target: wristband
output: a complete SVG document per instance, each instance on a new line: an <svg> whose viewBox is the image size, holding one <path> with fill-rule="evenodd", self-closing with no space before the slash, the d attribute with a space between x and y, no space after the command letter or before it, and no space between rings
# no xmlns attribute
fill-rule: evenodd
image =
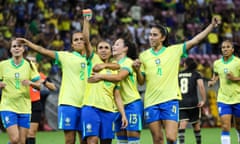
<svg viewBox="0 0 240 144"><path fill-rule="evenodd" d="M82 12L84 17L87 16L92 16L92 10L90 9L86 9L82 10Z"/></svg>

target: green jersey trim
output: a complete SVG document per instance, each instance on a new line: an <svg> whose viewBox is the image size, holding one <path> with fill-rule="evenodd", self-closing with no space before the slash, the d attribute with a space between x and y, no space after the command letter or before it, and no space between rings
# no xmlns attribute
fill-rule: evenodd
<svg viewBox="0 0 240 144"><path fill-rule="evenodd" d="M92 65L92 61L94 54L94 53L93 51L88 59L87 57L87 64L88 66L87 67L88 71L87 69L88 73L88 77L90 77L92 68L93 66Z"/></svg>
<svg viewBox="0 0 240 144"><path fill-rule="evenodd" d="M75 51L74 51L71 53L79 57L85 58L86 56L85 55L81 55L81 54Z"/></svg>
<svg viewBox="0 0 240 144"><path fill-rule="evenodd" d="M234 58L236 56L233 55L226 61L225 62L223 56L221 59L222 63L227 64L231 62Z"/></svg>
<svg viewBox="0 0 240 144"><path fill-rule="evenodd" d="M183 53L181 57L182 58L187 58L188 56L186 46L186 42L184 42L183 47Z"/></svg>
<svg viewBox="0 0 240 144"><path fill-rule="evenodd" d="M124 57L118 61L118 64L122 64L126 59L128 57Z"/></svg>
<svg viewBox="0 0 240 144"><path fill-rule="evenodd" d="M54 64L59 65L61 65L59 59L58 53L56 51L55 53L55 59Z"/></svg>
<svg viewBox="0 0 240 144"><path fill-rule="evenodd" d="M113 88L119 90L120 88L120 86L115 86L115 88Z"/></svg>
<svg viewBox="0 0 240 144"><path fill-rule="evenodd" d="M40 76L38 76L36 77L31 80L32 82L36 82L36 81L40 80Z"/></svg>
<svg viewBox="0 0 240 144"><path fill-rule="evenodd" d="M14 62L13 58L12 57L10 61L12 66L16 68L17 68L21 67L24 63L24 61L23 57L19 65L16 65Z"/></svg>
<svg viewBox="0 0 240 144"><path fill-rule="evenodd" d="M164 52L166 49L167 48L163 46L158 52L155 52L152 47L150 50L150 51L153 55L157 56Z"/></svg>
<svg viewBox="0 0 240 144"><path fill-rule="evenodd" d="M120 69L125 70L129 72L129 77L132 83L134 83L134 79L133 74L129 68L127 67L123 67Z"/></svg>

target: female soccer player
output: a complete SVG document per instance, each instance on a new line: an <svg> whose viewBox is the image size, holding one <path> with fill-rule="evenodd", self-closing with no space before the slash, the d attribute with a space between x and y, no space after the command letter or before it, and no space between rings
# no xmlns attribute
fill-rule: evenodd
<svg viewBox="0 0 240 144"><path fill-rule="evenodd" d="M135 60L133 65L137 73L137 77L139 84L144 84L146 81L146 89L144 99L145 117L145 121L149 126L152 136L154 144L163 143L162 130L162 122L165 128L166 139L168 144L173 144L176 142L178 129L178 117L179 113L178 104L178 100L181 98L179 94L178 77L180 59L183 54L188 50L198 43L204 38L208 35L208 33L220 23L219 19L217 17L213 17L211 24L200 33L191 39L183 43L170 46L166 45L167 40L168 32L166 28L158 24L153 25L150 31L149 40L151 47L150 49L146 50L140 54L139 59ZM140 65L142 66L140 70Z"/></svg>
<svg viewBox="0 0 240 144"><path fill-rule="evenodd" d="M87 83L86 91L83 103L82 117L83 127L83 135L87 142L93 144L97 144L99 139L100 139L101 144L111 144L112 140L114 137L114 122L116 115L116 105L122 116L122 128L126 127L128 123L126 118L119 90L118 89L118 84L106 81L102 81L95 83L89 83L93 81L90 77L88 85ZM91 45L87 50L88 62L88 66L89 74L96 72L104 74L110 74L117 73L117 69L119 69L119 65L110 62L111 55L112 51L109 43L102 41L97 46L96 52L97 56L93 51ZM89 26L89 18L85 16L84 23L85 25ZM102 64L101 69L95 67L95 69L92 67L97 64ZM89 38L89 32L85 30L86 37ZM111 69L115 69L115 71Z"/></svg>
<svg viewBox="0 0 240 144"><path fill-rule="evenodd" d="M218 90L218 94L217 98L219 115L220 115L222 131L221 138L221 143L224 144L231 144L230 140L230 136L231 122L232 116L236 116L236 127L238 134L238 142L240 143L239 135L240 131L240 94L239 90L240 88L240 59L237 57L233 55L234 49L232 42L228 40L226 40L222 42L221 49L223 57L215 61L213 65L213 69L214 73L212 79L208 82L208 86L212 86L213 85L219 80L220 82L220 86Z"/></svg>
<svg viewBox="0 0 240 144"><path fill-rule="evenodd" d="M10 51L12 55L12 58L4 61L0 62L0 87L2 90L2 95L0 103L0 109L2 121L5 128L8 134L11 144L25 144L28 131L30 126L31 108L31 101L29 91L29 86L31 86L40 89L40 77L38 72L36 68L33 63L29 62L25 59L24 60L23 54L25 50L24 45L18 40L14 39L11 43Z"/></svg>
<svg viewBox="0 0 240 144"><path fill-rule="evenodd" d="M34 88L30 86L30 94L32 109L31 117L30 130L29 128L27 137L26 141L26 144L35 144L36 142L36 135L38 130L39 124L41 120L42 116L42 111L43 109L42 104L40 98L40 90ZM40 89L44 86L50 90L56 90L54 83L50 82L43 73L39 72L41 80L41 87ZM36 64L36 59L32 57L26 57L37 65L35 66L38 67L37 62Z"/></svg>
<svg viewBox="0 0 240 144"><path fill-rule="evenodd" d="M83 98L85 90L85 86L87 82L87 64L85 54L85 47L87 44L85 41L83 33L79 32L75 32L72 36L72 44L73 52L59 51L54 51L46 49L27 40L23 38L18 38L18 40L22 41L29 47L36 51L53 59L58 63L61 64L62 74L62 78L59 97L58 104L58 129L64 130L65 140L65 144L71 144L75 143L76 131L79 135L79 139L81 140L81 130L82 132L81 123L81 110Z"/></svg>
<svg viewBox="0 0 240 144"><path fill-rule="evenodd" d="M97 80L101 80L115 82L119 82L120 84L120 93L122 97L126 114L128 121L128 125L125 130L121 128L121 115L118 115L117 120L116 118L115 124L117 135L118 143L125 144L139 144L140 142L140 133L142 129L143 104L141 98L141 97L138 91L137 86L136 72L134 71L132 67L133 61L131 58L135 59L137 56L136 49L135 45L128 40L124 38L120 38L115 41L115 42L112 48L113 48L113 54L114 60L116 60L121 67L120 72L119 70L118 74L110 75L97 74L96 72L94 76L93 77Z"/></svg>
<svg viewBox="0 0 240 144"><path fill-rule="evenodd" d="M190 122L191 123L194 130L194 132L196 140L196 144L201 144L201 132L200 134L201 129L200 125L201 111L201 107L205 104L206 98L206 93L204 85L202 76L201 75L197 70L196 72L197 65L193 58L186 58L184 62L184 70L180 71L178 75L179 85L181 91L182 99L179 103L179 114L180 118L179 127L179 144L183 144L185 143L184 138L185 140L185 130L187 126L188 122ZM201 98L199 102L198 97L198 90L199 90Z"/></svg>

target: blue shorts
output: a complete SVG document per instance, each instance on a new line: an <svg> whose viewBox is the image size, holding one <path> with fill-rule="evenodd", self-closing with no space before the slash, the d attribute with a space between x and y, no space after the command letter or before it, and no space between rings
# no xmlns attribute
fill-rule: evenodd
<svg viewBox="0 0 240 144"><path fill-rule="evenodd" d="M222 116L228 114L233 115L239 118L240 118L240 104L227 104L219 102L218 103L218 111L220 116Z"/></svg>
<svg viewBox="0 0 240 144"><path fill-rule="evenodd" d="M125 109L126 116L128 120L128 125L126 129L128 131L141 131L142 129L142 125L143 109L143 102L140 100L138 100L126 105L125 105L124 109ZM117 113L117 116L115 122L115 128L116 132L117 132L121 131L122 121L121 122L122 117L120 113Z"/></svg>
<svg viewBox="0 0 240 144"><path fill-rule="evenodd" d="M2 122L4 127L7 128L13 125L17 125L24 128L30 128L30 126L31 114L19 114L14 112L8 111L1 111L1 116Z"/></svg>
<svg viewBox="0 0 240 144"><path fill-rule="evenodd" d="M58 108L58 128L62 130L67 130L82 131L81 118L81 110L82 112L81 108L76 107L67 105L60 105Z"/></svg>
<svg viewBox="0 0 240 144"><path fill-rule="evenodd" d="M171 100L173 101L169 101L155 105L149 107L144 110L145 121L147 124L151 123L155 121L164 120L172 120L178 122L179 120L179 101L175 100Z"/></svg>
<svg viewBox="0 0 240 144"><path fill-rule="evenodd" d="M114 137L114 122L116 115L116 113L105 111L94 107L88 106L84 106L82 109L82 113L83 131L83 139L85 139L89 136L97 136L101 139L113 139Z"/></svg>

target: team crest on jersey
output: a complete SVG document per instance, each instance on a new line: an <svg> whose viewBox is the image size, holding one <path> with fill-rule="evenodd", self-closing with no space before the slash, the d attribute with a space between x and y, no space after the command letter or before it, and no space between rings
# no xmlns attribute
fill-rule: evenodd
<svg viewBox="0 0 240 144"><path fill-rule="evenodd" d="M86 126L87 132L92 132L92 126L89 122Z"/></svg>
<svg viewBox="0 0 240 144"><path fill-rule="evenodd" d="M156 65L159 65L161 61L159 60L161 59L156 59L155 61Z"/></svg>
<svg viewBox="0 0 240 144"><path fill-rule="evenodd" d="M228 73L228 69L226 68L224 68L224 73L227 74Z"/></svg>
<svg viewBox="0 0 240 144"><path fill-rule="evenodd" d="M85 68L85 63L81 63L81 68Z"/></svg>
<svg viewBox="0 0 240 144"><path fill-rule="evenodd" d="M20 77L20 73L15 73L15 79L19 79Z"/></svg>
<svg viewBox="0 0 240 144"><path fill-rule="evenodd" d="M71 124L70 125L71 119L68 117L66 117L65 120L65 124L66 126L70 126Z"/></svg>
<svg viewBox="0 0 240 144"><path fill-rule="evenodd" d="M106 74L111 74L111 71L110 70L106 70Z"/></svg>

